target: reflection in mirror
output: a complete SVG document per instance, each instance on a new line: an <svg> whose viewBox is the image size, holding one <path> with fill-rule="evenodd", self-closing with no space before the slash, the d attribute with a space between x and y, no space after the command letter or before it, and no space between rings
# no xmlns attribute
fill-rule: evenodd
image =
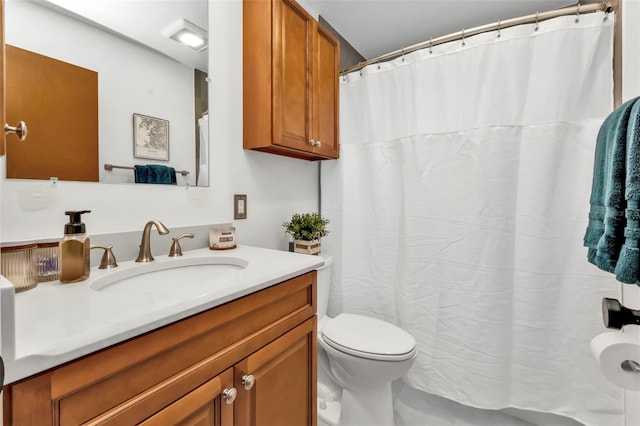
<svg viewBox="0 0 640 426"><path fill-rule="evenodd" d="M135 183L134 165L164 166L189 173L176 173L176 184L209 186L208 151L208 82L207 73L208 51L206 45L194 48L183 45L168 36L167 31L183 19L201 29L206 38L207 22L207 0L143 0L137 1L87 0L6 0L5 24L6 44L96 73L98 82L98 169L95 173L101 183ZM156 118L168 123L168 135L157 140L157 135L148 135L144 140L154 139L155 143L165 143L166 152L140 158L135 155L134 114ZM32 158L37 157L35 152L44 154L65 150L51 145L53 134L71 138L74 132L49 121L47 125L35 126L24 116L13 121L24 120L29 127L29 138L24 143ZM48 103L38 96L37 99L24 99L21 103L45 116L66 110L60 102ZM64 170L80 166L65 156L55 176L65 175ZM11 104L15 95L8 101L7 118L12 123ZM7 147L7 164L11 155L12 142ZM124 167L106 170L105 164ZM8 175L12 178L35 178L31 176Z"/></svg>

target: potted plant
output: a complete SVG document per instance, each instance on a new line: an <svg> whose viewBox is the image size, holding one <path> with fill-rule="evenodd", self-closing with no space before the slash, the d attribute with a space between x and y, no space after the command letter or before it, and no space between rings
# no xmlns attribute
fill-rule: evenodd
<svg viewBox="0 0 640 426"><path fill-rule="evenodd" d="M295 213L289 221L282 224L285 229L285 232L291 235L293 239L294 252L317 255L320 251L320 238L326 236L330 232L325 227L330 221L317 213L302 213L304 214Z"/></svg>

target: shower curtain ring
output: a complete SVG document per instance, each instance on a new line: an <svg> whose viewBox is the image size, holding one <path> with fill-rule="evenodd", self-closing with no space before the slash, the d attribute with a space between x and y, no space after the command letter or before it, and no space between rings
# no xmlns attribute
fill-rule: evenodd
<svg viewBox="0 0 640 426"><path fill-rule="evenodd" d="M499 19L498 24L497 34L497 38L500 38L501 36L501 19Z"/></svg>
<svg viewBox="0 0 640 426"><path fill-rule="evenodd" d="M578 2L577 7L576 14L575 23L579 23L580 19L580 8L581 4L579 3Z"/></svg>
<svg viewBox="0 0 640 426"><path fill-rule="evenodd" d="M378 59L377 66L378 71L380 68L380 62Z"/></svg>
<svg viewBox="0 0 640 426"><path fill-rule="evenodd" d="M538 31L539 29L539 11L536 12L535 26L534 31Z"/></svg>
<svg viewBox="0 0 640 426"><path fill-rule="evenodd" d="M405 60L404 53L404 48L401 49L402 62L406 61Z"/></svg>
<svg viewBox="0 0 640 426"><path fill-rule="evenodd" d="M429 54L430 54L434 53L432 51L432 38L430 38L429 41Z"/></svg>
<svg viewBox="0 0 640 426"><path fill-rule="evenodd" d="M462 46L465 46L466 45L465 38L465 29L462 29L461 35L462 41Z"/></svg>

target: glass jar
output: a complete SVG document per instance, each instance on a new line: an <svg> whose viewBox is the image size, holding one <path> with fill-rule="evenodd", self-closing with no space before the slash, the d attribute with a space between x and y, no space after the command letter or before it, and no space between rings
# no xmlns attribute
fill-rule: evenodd
<svg viewBox="0 0 640 426"><path fill-rule="evenodd" d="M5 247L0 248L1 272L4 277L13 283L17 292L24 291L36 287L38 280L35 258L34 254L37 247L36 243L17 246Z"/></svg>
<svg viewBox="0 0 640 426"><path fill-rule="evenodd" d="M37 271L37 282L43 282L53 281L59 279L59 263L60 253L59 242L38 243L35 253L35 259Z"/></svg>

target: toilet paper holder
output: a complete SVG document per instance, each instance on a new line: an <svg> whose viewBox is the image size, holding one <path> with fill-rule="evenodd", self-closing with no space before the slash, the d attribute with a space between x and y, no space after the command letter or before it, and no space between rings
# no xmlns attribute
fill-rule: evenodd
<svg viewBox="0 0 640 426"><path fill-rule="evenodd" d="M623 326L633 324L640 325L640 310L635 310L622 305L617 299L603 298L602 303L602 312L604 324L607 328L620 330Z"/></svg>

